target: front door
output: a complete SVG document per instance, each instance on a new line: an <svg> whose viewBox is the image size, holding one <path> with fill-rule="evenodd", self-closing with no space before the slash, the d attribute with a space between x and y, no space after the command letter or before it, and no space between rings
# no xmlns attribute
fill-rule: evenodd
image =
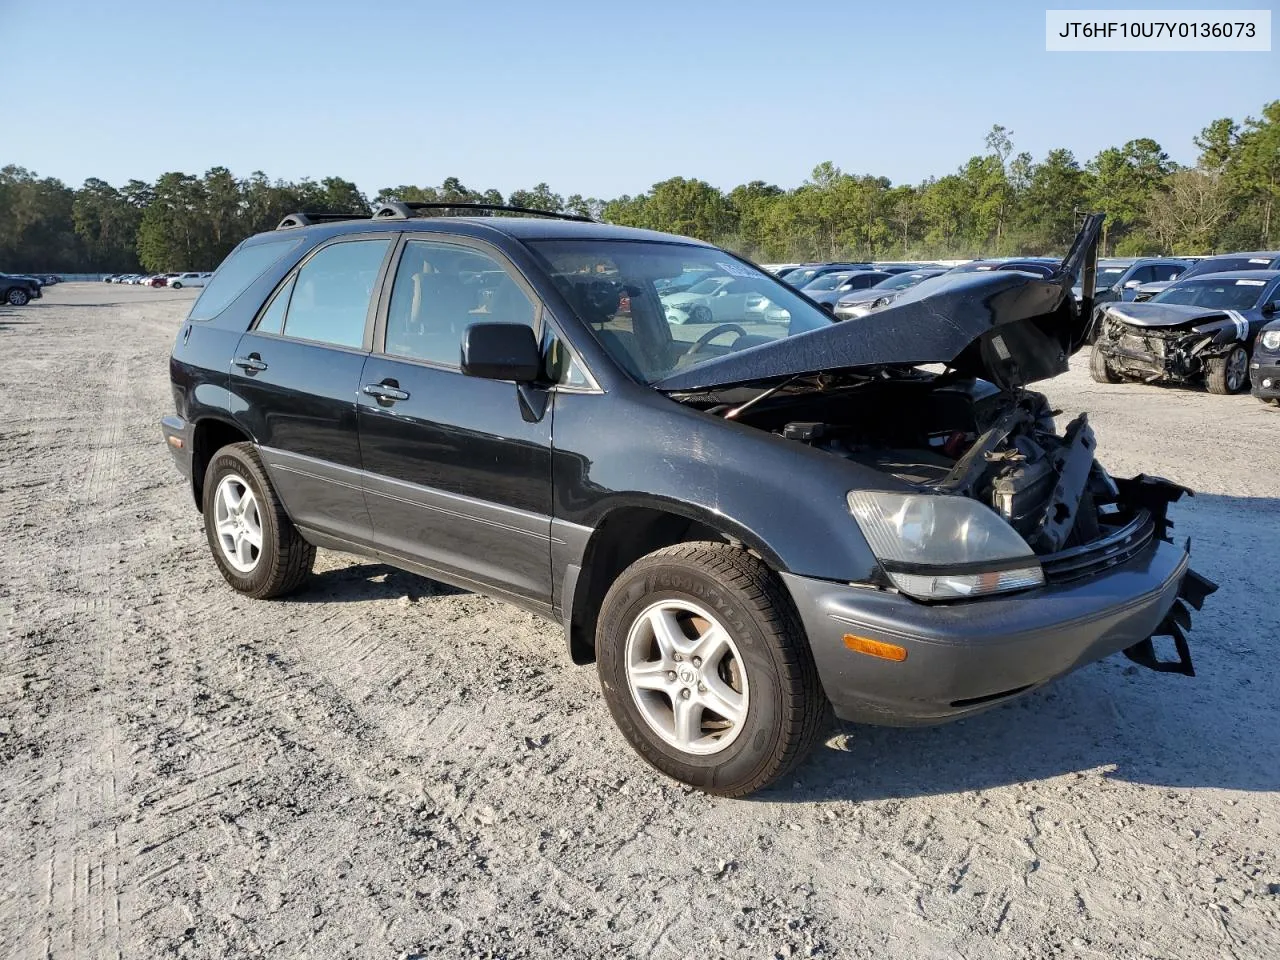
<svg viewBox="0 0 1280 960"><path fill-rule="evenodd" d="M444 577L487 587L550 604L551 404L546 401L538 411L522 403L516 384L468 377L460 372L461 339L467 324L486 320L537 325L538 307L532 292L497 253L480 246L423 239L405 240L385 309L385 323L363 372L358 415L366 497L378 547L440 572Z"/></svg>
<svg viewBox="0 0 1280 960"><path fill-rule="evenodd" d="M251 329L241 337L230 372L233 412L257 440L263 461L290 517L297 525L347 540L368 543L373 533L361 485L356 401L372 335L372 296L395 239L384 237L342 240L321 247L284 280Z"/></svg>

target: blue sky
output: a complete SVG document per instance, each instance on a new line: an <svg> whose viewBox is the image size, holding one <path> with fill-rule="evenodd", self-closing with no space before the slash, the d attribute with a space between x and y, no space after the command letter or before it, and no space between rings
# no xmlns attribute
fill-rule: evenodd
<svg viewBox="0 0 1280 960"><path fill-rule="evenodd" d="M5 52L0 59L0 114L25 114L22 125L6 125L0 158L77 185L90 175L116 183L177 169L196 174L221 163L240 176L260 168L273 177L344 175L368 192L400 183L436 184L451 174L476 189L512 190L546 180L558 192L608 197L638 192L671 175L698 177L725 188L754 178L794 187L823 159L848 171L888 176L898 184L950 172L981 147L993 122L1013 129L1015 148L1039 156L1065 145L1083 162L1103 147L1141 136L1154 137L1177 161L1194 161L1193 136L1214 117L1256 115L1266 101L1280 96L1280 53L1069 54L1044 52L1044 9L1069 3L809 3L703 0L488 2L285 0L105 4L59 0L0 0ZM1167 1L1163 7L1213 7Z"/></svg>

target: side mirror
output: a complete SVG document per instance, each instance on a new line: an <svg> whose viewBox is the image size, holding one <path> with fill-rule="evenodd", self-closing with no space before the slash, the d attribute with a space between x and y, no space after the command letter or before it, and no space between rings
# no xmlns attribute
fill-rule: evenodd
<svg viewBox="0 0 1280 960"><path fill-rule="evenodd" d="M462 341L461 372L466 375L487 379L528 383L539 379L543 366L541 352L532 328L524 324L492 322L470 324L465 330Z"/></svg>
<svg viewBox="0 0 1280 960"><path fill-rule="evenodd" d="M822 302L820 305L824 311L834 316L836 308L834 302Z"/></svg>
<svg viewBox="0 0 1280 960"><path fill-rule="evenodd" d="M1134 289L1141 285L1141 281L1134 279L1132 279L1124 283L1124 289Z"/></svg>
<svg viewBox="0 0 1280 960"><path fill-rule="evenodd" d="M1280 311L1280 300L1274 300L1265 304L1261 308L1261 313L1264 315L1272 315Z"/></svg>

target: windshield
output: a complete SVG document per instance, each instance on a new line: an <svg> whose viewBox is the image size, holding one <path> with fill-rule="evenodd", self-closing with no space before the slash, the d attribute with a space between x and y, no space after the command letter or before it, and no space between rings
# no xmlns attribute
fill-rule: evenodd
<svg viewBox="0 0 1280 960"><path fill-rule="evenodd" d="M787 273L784 278L785 282L796 288L801 288L808 284L818 273L818 268L804 268Z"/></svg>
<svg viewBox="0 0 1280 960"><path fill-rule="evenodd" d="M725 282L725 278L720 278L712 277L703 280L689 287L685 292L693 294L710 294L716 292Z"/></svg>
<svg viewBox="0 0 1280 960"><path fill-rule="evenodd" d="M727 353L828 326L834 319L773 277L715 248L649 241L545 240L528 244L542 260L555 285L618 365L642 382L651 383ZM657 285L661 279L699 270L706 271L709 294L691 299L660 297Z"/></svg>
<svg viewBox="0 0 1280 960"><path fill-rule="evenodd" d="M895 275L885 279L874 285L872 289L878 290L901 289L912 287L937 273L904 273Z"/></svg>
<svg viewBox="0 0 1280 960"><path fill-rule="evenodd" d="M834 290L851 275L847 272L838 272L836 273L828 273L814 280L804 288L806 291L819 292Z"/></svg>
<svg viewBox="0 0 1280 960"><path fill-rule="evenodd" d="M1184 279L1209 273L1234 272L1245 270L1251 270L1270 269L1272 261L1269 257L1258 257L1240 256L1205 259L1197 262L1188 268L1182 275Z"/></svg>
<svg viewBox="0 0 1280 960"><path fill-rule="evenodd" d="M1096 291L1101 291L1110 287L1119 281L1128 268L1123 266L1119 267L1105 267L1099 266L1096 271L1095 288Z"/></svg>
<svg viewBox="0 0 1280 960"><path fill-rule="evenodd" d="M1222 309L1244 310L1254 307L1267 284L1267 280L1233 279L1206 279L1181 281L1152 298L1150 302Z"/></svg>

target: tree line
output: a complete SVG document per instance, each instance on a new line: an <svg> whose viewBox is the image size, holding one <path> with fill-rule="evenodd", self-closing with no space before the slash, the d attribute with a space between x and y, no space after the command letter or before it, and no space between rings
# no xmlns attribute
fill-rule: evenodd
<svg viewBox="0 0 1280 960"><path fill-rule="evenodd" d="M609 222L699 237L761 262L850 259L921 259L1062 253L1070 243L1081 211L1107 213L1103 253L1118 255L1203 253L1280 246L1280 100L1266 104L1257 118L1214 120L1193 140L1199 152L1194 166L1176 165L1156 141L1143 137L1103 150L1082 164L1068 148L1051 149L1041 160L1014 149L1013 132L997 124L985 137L985 148L952 173L911 185L895 185L886 177L846 173L830 161L819 163L801 186L790 190L758 180L724 191L700 179L669 178L638 195L608 199L556 194L545 182L504 196L495 189L473 190L451 176L439 186L397 185L367 198L354 183L339 177L288 182L255 172L242 179L223 166L199 176L171 171L151 183L133 179L118 187L93 177L77 189L14 165L0 167L0 271L114 272L212 269L245 236L274 227L286 214L300 210L368 215L381 200L500 203L586 215Z"/></svg>

